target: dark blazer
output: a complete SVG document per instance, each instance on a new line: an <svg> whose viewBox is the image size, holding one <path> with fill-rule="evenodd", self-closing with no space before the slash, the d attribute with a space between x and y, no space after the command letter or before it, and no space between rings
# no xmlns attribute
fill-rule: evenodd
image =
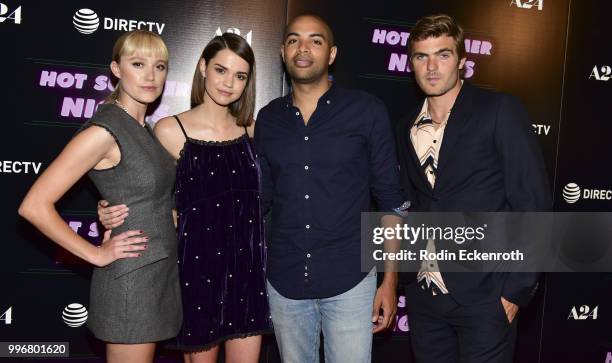
<svg viewBox="0 0 612 363"><path fill-rule="evenodd" d="M472 212L518 211L549 211L552 205L550 188L542 154L526 111L515 97L478 88L465 81L455 102L446 127L439 156L435 187L431 187L423 172L410 138L410 130L421 109L422 103L409 115L398 123L396 135L402 185L407 199L412 202L411 211ZM495 301L502 296L515 304L526 305L534 294L537 287L538 273L446 273L442 272L443 278L453 298L460 304L473 304ZM416 293L416 279L409 275L406 294Z"/></svg>

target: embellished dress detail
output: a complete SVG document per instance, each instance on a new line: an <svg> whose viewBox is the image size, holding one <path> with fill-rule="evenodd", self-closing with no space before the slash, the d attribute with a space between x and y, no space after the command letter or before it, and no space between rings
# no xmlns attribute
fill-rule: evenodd
<svg viewBox="0 0 612 363"><path fill-rule="evenodd" d="M270 332L271 326L267 299L265 273L265 249L260 194L260 170L252 144L247 133L233 140L219 142L198 140L188 137L179 119L175 116L186 138L177 166L175 198L178 212L179 270L183 301L184 318L182 328L173 346L184 351L194 351L205 350L224 340L249 336Z"/></svg>

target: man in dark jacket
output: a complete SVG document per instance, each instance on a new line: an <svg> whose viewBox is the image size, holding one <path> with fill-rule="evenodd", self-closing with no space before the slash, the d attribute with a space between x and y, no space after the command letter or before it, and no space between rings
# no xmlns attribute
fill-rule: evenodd
<svg viewBox="0 0 612 363"><path fill-rule="evenodd" d="M418 85L427 97L416 110L398 124L396 134L402 182L407 197L412 203L411 211L450 212L548 211L551 206L551 195L543 159L526 112L517 99L509 95L487 91L476 87L461 79L466 58L462 29L448 15L435 15L421 18L412 30L410 36L411 65ZM488 362L511 362L515 344L516 318L519 307L527 304L536 290L538 278L537 273L446 273L427 264L422 266L415 278L406 286L413 348L418 362ZM427 249L435 252L435 242L429 241Z"/></svg>

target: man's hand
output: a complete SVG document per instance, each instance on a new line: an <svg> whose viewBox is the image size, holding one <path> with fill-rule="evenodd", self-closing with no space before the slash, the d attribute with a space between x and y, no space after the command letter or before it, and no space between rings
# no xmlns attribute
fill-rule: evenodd
<svg viewBox="0 0 612 363"><path fill-rule="evenodd" d="M389 328L394 321L397 310L397 298L396 291L398 280L397 265L397 261L386 260L384 264L384 278L381 286L377 289L373 304L372 317L372 322L376 325L372 328L374 334ZM401 224L402 220L399 216L390 214L381 217L381 225L387 228L393 228ZM385 252L395 253L399 251L400 243L396 238L384 240L384 248ZM381 308L383 312L382 317L380 313Z"/></svg>
<svg viewBox="0 0 612 363"><path fill-rule="evenodd" d="M505 311L509 324L510 322L511 324L514 319L519 309L518 305L515 304L507 300L503 297L501 297L501 302Z"/></svg>
<svg viewBox="0 0 612 363"><path fill-rule="evenodd" d="M394 321L397 310L397 306L396 285L397 277L392 281L385 280L377 290L374 300L372 314L372 321L375 325L373 328L373 334L389 328ZM382 317L380 313L381 308L383 312ZM396 276L396 273L391 273Z"/></svg>

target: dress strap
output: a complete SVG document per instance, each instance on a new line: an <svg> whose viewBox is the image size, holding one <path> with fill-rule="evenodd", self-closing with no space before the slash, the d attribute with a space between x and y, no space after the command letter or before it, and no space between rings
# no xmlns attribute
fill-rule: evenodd
<svg viewBox="0 0 612 363"><path fill-rule="evenodd" d="M248 132L248 130L246 126L244 126L245 133L243 135L252 149L254 149L254 145L253 140L250 136Z"/></svg>
<svg viewBox="0 0 612 363"><path fill-rule="evenodd" d="M179 118L177 115L172 116L175 118L183 133L186 139L190 139L189 138Z"/></svg>
<svg viewBox="0 0 612 363"><path fill-rule="evenodd" d="M248 130L246 126L244 126L245 132L244 136L246 136L245 138L247 143L249 147L248 148L250 154L254 161L255 160L257 159L257 154L256 156L254 141L250 136L248 133Z"/></svg>

